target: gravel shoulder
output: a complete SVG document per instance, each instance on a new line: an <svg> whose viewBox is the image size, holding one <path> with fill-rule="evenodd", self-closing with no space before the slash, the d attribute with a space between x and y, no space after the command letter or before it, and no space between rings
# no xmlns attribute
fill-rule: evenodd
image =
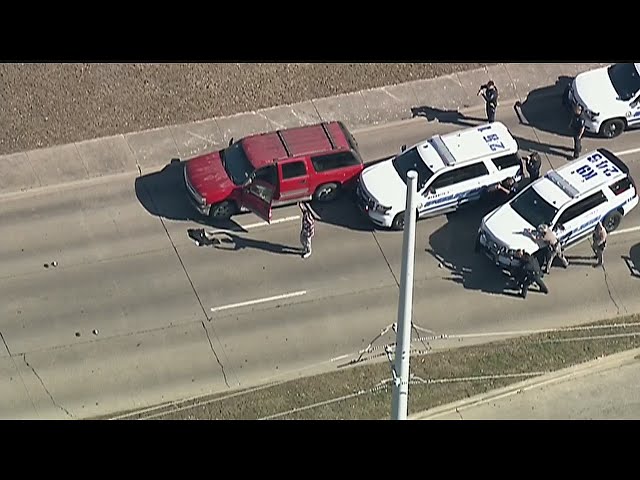
<svg viewBox="0 0 640 480"><path fill-rule="evenodd" d="M447 63L239 63L139 64L37 64L3 63L0 69L0 155L100 137L190 122L367 89L428 78L479 68L487 64L473 63L457 64Z"/></svg>

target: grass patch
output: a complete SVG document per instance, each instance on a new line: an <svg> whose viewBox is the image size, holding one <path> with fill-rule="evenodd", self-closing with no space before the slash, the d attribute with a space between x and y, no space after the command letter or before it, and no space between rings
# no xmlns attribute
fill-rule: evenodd
<svg viewBox="0 0 640 480"><path fill-rule="evenodd" d="M413 414L522 381L544 372L551 372L606 356L640 347L640 324L640 314L564 330L478 345L462 347L411 357L411 374L415 377L410 388L409 414ZM154 418L165 419L197 419L216 420L272 418L281 419L315 419L338 420L379 419L389 418L391 402L390 366L385 362L349 368L326 374L295 380L256 391L198 399L196 406L183 405L182 410L169 412ZM145 418L144 414L134 418Z"/></svg>

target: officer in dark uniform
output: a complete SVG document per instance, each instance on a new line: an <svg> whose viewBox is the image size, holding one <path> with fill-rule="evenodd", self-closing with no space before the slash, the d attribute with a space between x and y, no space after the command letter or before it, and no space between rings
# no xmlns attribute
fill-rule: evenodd
<svg viewBox="0 0 640 480"><path fill-rule="evenodd" d="M529 174L530 182L537 180L540 176L541 165L542 163L540 155L538 152L533 152L530 156L526 157L525 165L526 169Z"/></svg>
<svg viewBox="0 0 640 480"><path fill-rule="evenodd" d="M542 279L543 275L540 265L536 257L522 250L516 252L515 257L520 261L521 265L516 275L516 279L521 289L521 296L526 299L530 286L535 283L539 287L541 292L545 294L549 294L549 291Z"/></svg>
<svg viewBox="0 0 640 480"><path fill-rule="evenodd" d="M579 157L582 150L582 145L581 141L584 135L585 131L585 120L583 114L582 105L576 105L574 109L574 114L572 118L571 124L571 128L573 136L574 142L574 150L573 159L577 159Z"/></svg>
<svg viewBox="0 0 640 480"><path fill-rule="evenodd" d="M486 111L489 124L495 122L498 103L498 97L499 95L498 90L493 81L489 81L486 85L482 85L478 91L478 95L483 97L486 103Z"/></svg>

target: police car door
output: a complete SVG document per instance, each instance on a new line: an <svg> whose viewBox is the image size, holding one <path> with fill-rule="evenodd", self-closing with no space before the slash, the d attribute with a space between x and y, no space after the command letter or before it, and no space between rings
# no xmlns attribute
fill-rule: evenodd
<svg viewBox="0 0 640 480"><path fill-rule="evenodd" d="M476 200L481 196L483 182L483 178L490 174L482 161L474 164L458 168L444 173L438 177L428 186L423 195L424 202L419 209L420 216L422 217L451 211L470 201Z"/></svg>
<svg viewBox="0 0 640 480"><path fill-rule="evenodd" d="M602 190L598 190L597 192L566 209L560 216L558 220L555 224L557 236L564 247L572 245L582 240L591 235L597 223L601 218L603 213L601 208L606 204L607 199ZM557 230L560 226L564 227L564 230Z"/></svg>
<svg viewBox="0 0 640 480"><path fill-rule="evenodd" d="M456 202L454 192L458 176L458 170L450 170L439 175L432 180L423 191L420 203L418 209L418 213L420 218L437 215L451 208Z"/></svg>

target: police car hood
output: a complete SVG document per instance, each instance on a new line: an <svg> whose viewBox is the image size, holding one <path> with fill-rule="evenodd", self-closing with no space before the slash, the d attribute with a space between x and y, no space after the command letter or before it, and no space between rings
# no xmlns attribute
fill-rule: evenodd
<svg viewBox="0 0 640 480"><path fill-rule="evenodd" d="M407 186L401 178L393 165L393 159L390 159L371 167L365 169L361 175L361 182L369 196L379 204L385 207L393 207L399 205L406 205Z"/></svg>
<svg viewBox="0 0 640 480"><path fill-rule="evenodd" d="M494 241L497 241L500 247L506 247L510 250L517 250L521 249L531 254L535 253L540 249L540 245L536 241L532 235L535 228L520 216L509 204L506 204L485 217L483 221L483 229L492 236Z"/></svg>
<svg viewBox="0 0 640 480"><path fill-rule="evenodd" d="M612 84L608 74L608 66L583 73L577 76L574 82L574 92L577 96L577 100L585 107L593 112L598 113L607 110L611 103L616 101L618 95Z"/></svg>

